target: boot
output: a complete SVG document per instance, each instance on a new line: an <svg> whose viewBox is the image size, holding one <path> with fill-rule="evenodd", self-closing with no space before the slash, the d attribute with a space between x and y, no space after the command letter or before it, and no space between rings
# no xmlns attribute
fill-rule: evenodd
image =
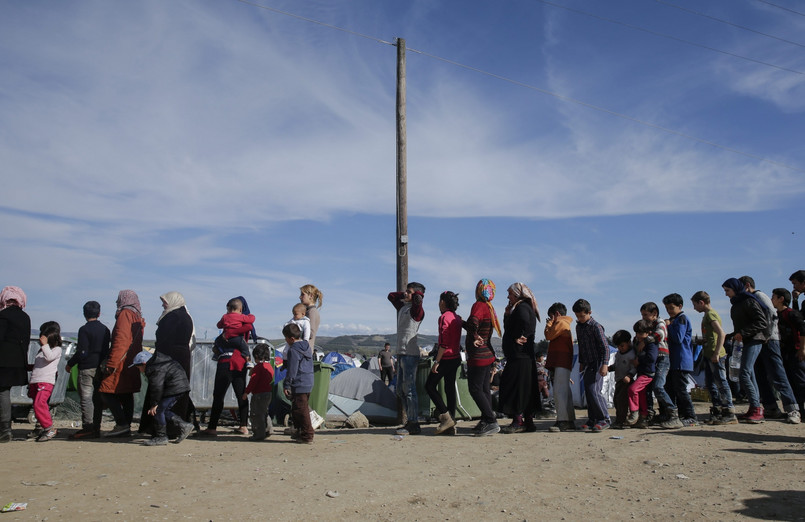
<svg viewBox="0 0 805 522"><path fill-rule="evenodd" d="M748 411L743 420L747 423L752 424L759 424L765 422L764 411L762 407L750 407Z"/></svg>
<svg viewBox="0 0 805 522"><path fill-rule="evenodd" d="M627 425L632 426L638 421L639 417L639 411L630 411L627 417L626 422Z"/></svg>
<svg viewBox="0 0 805 522"><path fill-rule="evenodd" d="M177 428L179 433L174 443L180 443L187 438L194 429L194 425L188 422L184 422L182 419L177 416L171 417L171 423Z"/></svg>
<svg viewBox="0 0 805 522"><path fill-rule="evenodd" d="M632 426L631 424L631 428L638 429L646 429L648 428L648 424L647 417L643 416L644 415L639 415L637 420Z"/></svg>
<svg viewBox="0 0 805 522"><path fill-rule="evenodd" d="M2 422L0 425L0 443L6 443L11 441L12 439L11 422Z"/></svg>
<svg viewBox="0 0 805 522"><path fill-rule="evenodd" d="M522 415L516 415L513 419L511 423L500 430L501 433L509 434L516 433L520 433L525 431L525 428Z"/></svg>
<svg viewBox="0 0 805 522"><path fill-rule="evenodd" d="M667 408L660 404L658 414L652 416L648 422L650 426L658 426L669 419Z"/></svg>
<svg viewBox="0 0 805 522"><path fill-rule="evenodd" d="M750 406L748 410L743 414L738 415L737 417L739 421L746 421L746 419L753 415L757 415L758 412L760 415L764 415L765 420L764 409L762 406L755 408Z"/></svg>
<svg viewBox="0 0 805 522"><path fill-rule="evenodd" d="M716 407L710 407L710 417L703 422L709 425L717 425L721 424L720 419L721 421L721 414L720 410Z"/></svg>
<svg viewBox="0 0 805 522"><path fill-rule="evenodd" d="M438 418L440 423L435 432L436 434L440 434L452 427L456 424L448 412L440 414Z"/></svg>
<svg viewBox="0 0 805 522"><path fill-rule="evenodd" d="M674 408L668 408L668 420L664 421L659 425L664 429L673 429L685 427L678 417L678 409Z"/></svg>
<svg viewBox="0 0 805 522"><path fill-rule="evenodd" d="M154 428L155 434L151 439L147 440L143 443L146 446L159 446L168 444L168 440L166 432L166 426L164 425L160 426L156 424Z"/></svg>
<svg viewBox="0 0 805 522"><path fill-rule="evenodd" d="M719 422L713 424L724 425L737 424L739 423L738 419L735 414L734 408L722 408L720 417Z"/></svg>

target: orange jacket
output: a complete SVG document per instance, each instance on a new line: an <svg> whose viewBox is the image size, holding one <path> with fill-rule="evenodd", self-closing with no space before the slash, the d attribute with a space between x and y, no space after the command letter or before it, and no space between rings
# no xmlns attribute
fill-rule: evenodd
<svg viewBox="0 0 805 522"><path fill-rule="evenodd" d="M140 390L141 380L139 368L129 368L134 358L142 349L143 332L145 325L145 320L132 310L123 309L118 316L111 335L111 345L106 367L114 368L114 372L103 377L99 390L103 393L134 393Z"/></svg>
<svg viewBox="0 0 805 522"><path fill-rule="evenodd" d="M559 367L568 369L572 369L573 361L573 342L571 328L572 318L568 316L561 316L555 321L548 317L544 331L545 338L549 341L548 353L545 367L551 369Z"/></svg>

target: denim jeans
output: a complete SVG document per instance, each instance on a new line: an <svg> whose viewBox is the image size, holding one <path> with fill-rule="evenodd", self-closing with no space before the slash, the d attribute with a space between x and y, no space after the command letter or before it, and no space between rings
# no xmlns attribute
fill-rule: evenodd
<svg viewBox="0 0 805 522"><path fill-rule="evenodd" d="M661 407L668 408L674 408L674 403L665 388L667 376L670 368L670 360L668 355L662 354L658 356L656 363L656 368L654 378L651 387L653 393ZM649 408L653 407L649 404Z"/></svg>
<svg viewBox="0 0 805 522"><path fill-rule="evenodd" d="M713 407L733 408L732 396L731 391L727 377L725 364L727 357L718 358L718 362L713 362L711 359L707 359L705 367L705 381L710 393Z"/></svg>
<svg viewBox="0 0 805 522"><path fill-rule="evenodd" d="M155 425L165 427L170 419L175 415L171 410L178 400L178 396L172 396L161 399L158 404L156 412L154 416Z"/></svg>
<svg viewBox="0 0 805 522"><path fill-rule="evenodd" d="M777 410L777 402L771 386L779 392L785 411L800 410L789 382L784 366L780 348L779 340L770 340L764 344L759 356L761 362L764 369L764 386L759 385L758 390L760 394L763 405L770 410ZM756 378L761 381L760 374Z"/></svg>
<svg viewBox="0 0 805 522"><path fill-rule="evenodd" d="M397 372L397 385L396 390L397 396L401 398L407 413L408 422L413 423L418 422L418 400L416 386L416 374L420 358L419 356L403 355L398 355L397 360L398 369Z"/></svg>
<svg viewBox="0 0 805 522"><path fill-rule="evenodd" d="M98 370L93 368L88 369L80 369L78 372L78 388L80 403L82 414L82 427L87 428L92 425L97 429L99 429L102 418L103 403L98 390L99 382Z"/></svg>
<svg viewBox="0 0 805 522"><path fill-rule="evenodd" d="M755 408L760 407L760 402L758 388L754 369L755 363L762 349L762 344L757 341L745 341L741 355L741 359L740 382L749 402L750 406Z"/></svg>

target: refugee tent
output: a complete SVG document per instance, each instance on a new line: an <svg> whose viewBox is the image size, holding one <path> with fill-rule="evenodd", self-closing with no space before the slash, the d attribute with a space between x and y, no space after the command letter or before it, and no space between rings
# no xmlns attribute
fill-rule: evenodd
<svg viewBox="0 0 805 522"><path fill-rule="evenodd" d="M367 359L362 363L360 367L371 371L376 375L380 376L380 365L379 360L377 356L372 357Z"/></svg>
<svg viewBox="0 0 805 522"><path fill-rule="evenodd" d="M329 390L329 406L326 418L327 422L342 422L354 412L359 411L373 424L394 425L397 421L396 396L378 377L369 370L361 368L351 368L332 378Z"/></svg>
<svg viewBox="0 0 805 522"><path fill-rule="evenodd" d="M340 353L335 351L327 353L323 358L322 362L333 365L340 364L348 364L352 365L352 359L346 357Z"/></svg>

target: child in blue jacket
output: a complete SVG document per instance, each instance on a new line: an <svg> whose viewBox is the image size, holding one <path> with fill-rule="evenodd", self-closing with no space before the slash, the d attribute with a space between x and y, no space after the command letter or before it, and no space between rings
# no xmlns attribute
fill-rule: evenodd
<svg viewBox="0 0 805 522"><path fill-rule="evenodd" d="M668 326L668 344L670 364L669 379L672 391L672 399L675 399L676 407L669 410L669 419L660 425L666 429L678 428L698 425L692 401L688 390L689 376L693 371L694 357L691 343L692 331L692 324L682 310L683 298L678 293L672 293L663 298L663 303L670 318L667 322Z"/></svg>
<svg viewBox="0 0 805 522"><path fill-rule="evenodd" d="M287 371L283 386L285 395L291 400L291 414L293 423L297 430L295 439L297 443L313 443L314 431L310 420L309 399L314 380L312 354L308 341L301 339L302 335L301 330L298 325L291 323L283 328L282 332L288 347L286 351Z"/></svg>

